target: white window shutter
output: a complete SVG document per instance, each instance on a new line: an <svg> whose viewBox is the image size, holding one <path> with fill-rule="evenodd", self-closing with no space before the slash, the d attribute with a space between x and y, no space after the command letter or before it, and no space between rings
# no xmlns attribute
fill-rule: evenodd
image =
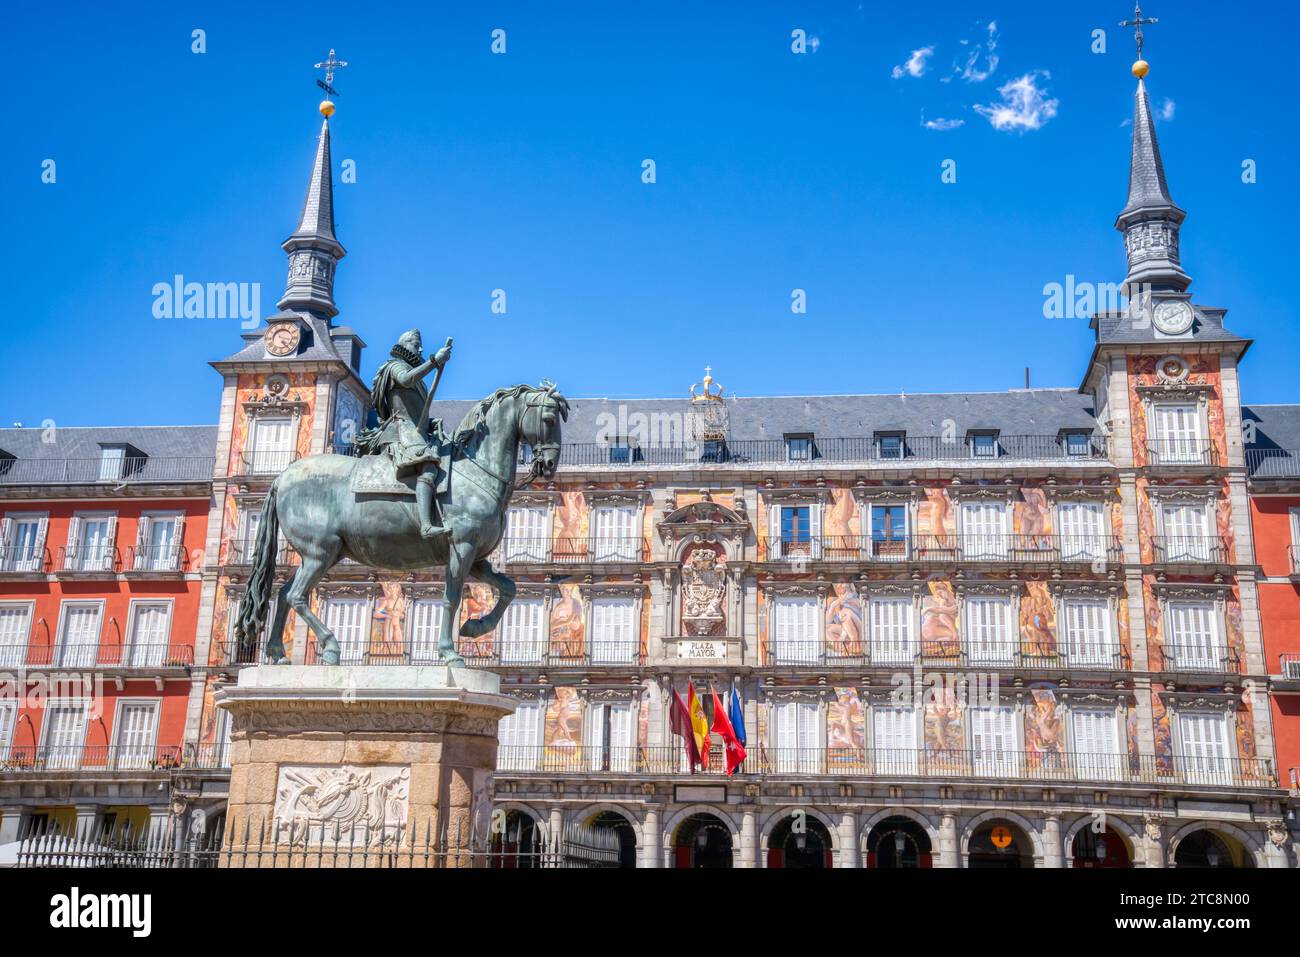
<svg viewBox="0 0 1300 957"><path fill-rule="evenodd" d="M820 558L822 553L821 549L822 507L820 500L809 503L808 510L810 518L810 551L813 558Z"/></svg>
<svg viewBox="0 0 1300 957"><path fill-rule="evenodd" d="M769 534L768 538L769 558L774 560L781 557L782 509L776 502L769 501L768 513L769 521Z"/></svg>

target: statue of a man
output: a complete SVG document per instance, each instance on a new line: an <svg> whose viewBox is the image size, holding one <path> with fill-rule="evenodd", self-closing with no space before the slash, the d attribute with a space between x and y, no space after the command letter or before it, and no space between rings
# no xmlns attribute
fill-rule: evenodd
<svg viewBox="0 0 1300 957"><path fill-rule="evenodd" d="M378 452L386 449L394 462L399 476L417 474L416 499L422 524L421 536L429 541L449 535L449 530L438 524L435 509L435 493L440 459L437 448L420 426L429 392L423 380L430 371L441 368L449 359L452 348L447 344L426 360L422 356L422 340L418 329L404 332L390 353L391 358L380 367L373 380L371 398L380 423L378 430L359 436L362 452Z"/></svg>

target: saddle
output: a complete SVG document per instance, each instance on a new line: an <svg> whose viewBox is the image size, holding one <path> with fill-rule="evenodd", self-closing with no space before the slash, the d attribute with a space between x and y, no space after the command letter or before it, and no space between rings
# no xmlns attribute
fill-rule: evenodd
<svg viewBox="0 0 1300 957"><path fill-rule="evenodd" d="M414 498L418 472L398 476L396 466L386 447L358 457L351 478L350 489L356 496L369 495L400 496ZM454 444L440 433L435 439L440 460L434 495L441 499L448 493L455 449Z"/></svg>

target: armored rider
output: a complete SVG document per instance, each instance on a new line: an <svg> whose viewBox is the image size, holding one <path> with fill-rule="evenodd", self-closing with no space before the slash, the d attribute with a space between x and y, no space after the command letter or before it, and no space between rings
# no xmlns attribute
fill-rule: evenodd
<svg viewBox="0 0 1300 957"><path fill-rule="evenodd" d="M436 489L440 458L436 444L421 427L425 419L428 390L423 380L428 373L445 365L451 354L450 341L425 361L422 355L421 333L414 329L403 333L390 353L391 358L378 369L372 384L372 402L380 423L379 428L362 434L358 439L362 452L379 452L386 449L396 466L399 478L417 473L416 496L421 524L421 536L427 540L450 538L450 530L438 524L435 508Z"/></svg>

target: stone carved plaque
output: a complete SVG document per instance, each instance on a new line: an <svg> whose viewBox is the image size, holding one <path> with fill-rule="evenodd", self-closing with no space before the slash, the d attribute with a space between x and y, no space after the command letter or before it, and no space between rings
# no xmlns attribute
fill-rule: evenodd
<svg viewBox="0 0 1300 957"><path fill-rule="evenodd" d="M683 622L693 636L705 636L711 634L724 622L723 603L726 592L726 578L725 565L719 553L713 549L696 547L682 565Z"/></svg>
<svg viewBox="0 0 1300 957"><path fill-rule="evenodd" d="M408 766L283 766L279 769L274 818L276 827L280 829L280 839L313 844L335 841L377 844L396 841L407 826L410 771Z"/></svg>

